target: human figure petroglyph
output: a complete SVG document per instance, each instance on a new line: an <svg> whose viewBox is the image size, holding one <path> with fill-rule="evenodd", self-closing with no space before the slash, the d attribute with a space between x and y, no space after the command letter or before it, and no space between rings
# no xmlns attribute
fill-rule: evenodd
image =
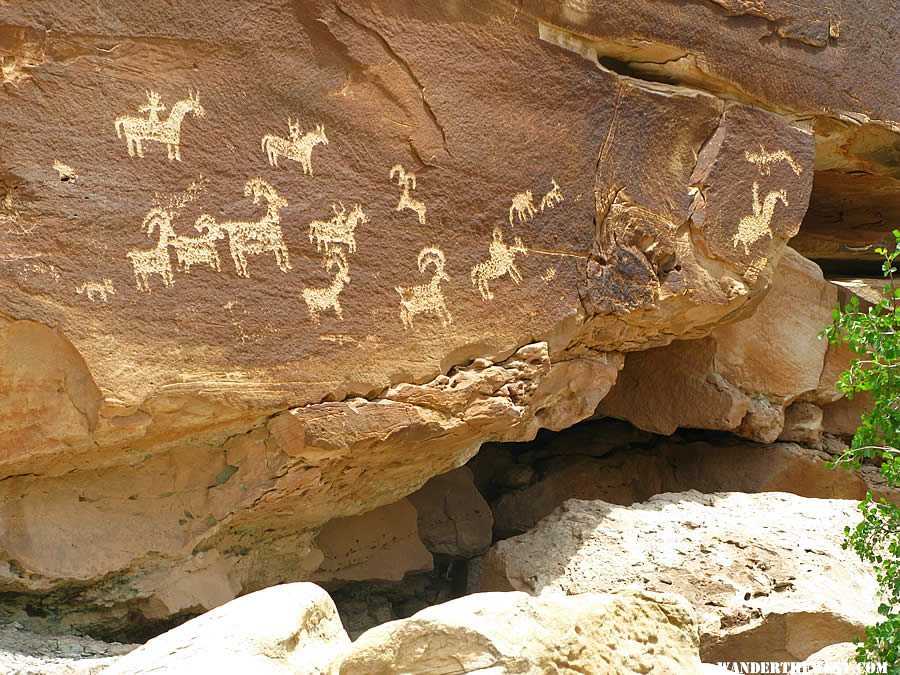
<svg viewBox="0 0 900 675"><path fill-rule="evenodd" d="M486 261L473 266L470 276L472 282L479 290L484 300L491 300L495 297L490 290L488 282L508 274L511 279L517 284L522 280L521 274L515 265L515 258L518 253L527 254L527 250L518 236L511 247L504 241L501 227L495 227L492 234L492 239L489 249L490 258Z"/></svg>
<svg viewBox="0 0 900 675"><path fill-rule="evenodd" d="M513 226L514 215L520 222L524 222L532 218L536 212L536 208L533 201L533 195L531 190L526 190L525 192L516 194L513 198L509 211L509 223Z"/></svg>
<svg viewBox="0 0 900 675"><path fill-rule="evenodd" d="M776 203L780 200L785 206L789 205L785 190L772 191L767 194L763 202L759 202L759 183L753 182L753 213L742 218L739 223L738 228L732 239L735 248L740 243L744 249L744 253L748 255L750 246L765 236L774 238L770 226Z"/></svg>
<svg viewBox="0 0 900 675"><path fill-rule="evenodd" d="M780 150L769 153L761 143L759 153L744 150L746 160L758 166L761 175L770 175L771 165L781 161L787 162L794 173L798 176L802 173L803 167L796 163L792 156L786 150Z"/></svg>
<svg viewBox="0 0 900 675"><path fill-rule="evenodd" d="M84 282L78 285L75 290L77 295L85 295L90 302L95 302L99 299L101 302L106 303L109 295L115 295L115 290L114 285L111 279L105 279L101 281L90 281Z"/></svg>
<svg viewBox="0 0 900 675"><path fill-rule="evenodd" d="M401 195L395 210L400 211L407 209L414 211L417 215L420 224L425 224L426 218L426 205L421 201L411 197L410 191L416 189L416 178L415 174L406 171L400 164L392 166L390 173L390 177L393 181L395 177L402 190Z"/></svg>
<svg viewBox="0 0 900 675"><path fill-rule="evenodd" d="M446 305L441 288L442 280L449 280L449 276L445 272L445 257L442 251L436 247L426 247L421 250L418 256L418 270L424 274L429 266L433 266L434 272L429 283L413 287L395 287L401 298L400 316L405 329L414 327L413 318L420 314L434 314L439 317L443 326L449 326L452 322L452 317Z"/></svg>
<svg viewBox="0 0 900 675"><path fill-rule="evenodd" d="M542 198L540 204L540 209L542 213L547 208L553 208L564 201L564 199L559 186L555 179L551 179L552 187Z"/></svg>
<svg viewBox="0 0 900 675"><path fill-rule="evenodd" d="M189 92L189 98L175 102L166 120L159 120L158 113L166 108L160 102L160 94L148 90L148 104L140 107L138 111L149 113L147 118L128 116L120 116L114 121L118 138L125 136L129 155L143 158L142 140L150 140L165 144L167 148L168 159L181 161L180 150L180 132L183 119L188 112L201 119L206 113L199 101L199 92Z"/></svg>
<svg viewBox="0 0 900 675"><path fill-rule="evenodd" d="M166 106L161 103L161 97L159 93L154 91L148 90L146 93L148 100L148 104L143 105L138 108L139 112L144 112L148 113L148 121L154 124L159 123L159 113L165 110Z"/></svg>
<svg viewBox="0 0 900 675"><path fill-rule="evenodd" d="M209 233L223 232L229 235L229 247L238 276L250 278L247 268L247 256L270 252L274 253L277 265L282 272L288 272L292 267L280 224L280 216L279 209L287 205L287 201L280 197L272 185L260 178L251 178L245 183L244 196L253 196L253 203L258 204L261 197L267 202L267 210L265 215L257 221L249 222L233 222L217 223L212 216L205 216L197 225L208 228Z"/></svg>
<svg viewBox="0 0 900 675"><path fill-rule="evenodd" d="M153 208L145 217L141 229L146 232L147 236L152 236L154 229L158 230L158 242L156 247L148 250L136 249L129 251L126 255L132 262L135 280L138 290L151 292L149 280L151 275L158 274L166 287L171 286L174 280L168 248L169 244L176 236L171 224L172 213L160 208Z"/></svg>
<svg viewBox="0 0 900 675"><path fill-rule="evenodd" d="M261 143L262 150L266 153L270 165L278 168L278 160L280 156L300 163L305 174L313 175L312 162L312 153L315 146L320 144L327 145L328 141L323 124L318 125L312 130L301 136L299 121L293 121L288 117L289 139L270 134L263 137Z"/></svg>
<svg viewBox="0 0 900 675"><path fill-rule="evenodd" d="M320 323L320 314L329 309L333 310L339 319L343 321L343 314L339 301L339 297L345 285L350 282L349 267L345 253L339 248L334 248L327 251L323 263L327 271L333 274L332 282L325 288L304 288L302 294L305 301L311 318L316 324Z"/></svg>
<svg viewBox="0 0 900 675"><path fill-rule="evenodd" d="M368 223L368 218L363 211L360 205L354 205L349 214L346 213L346 208L342 205L331 205L335 215L328 221L312 221L308 227L308 234L310 242L315 243L318 251L328 253L338 244L346 244L349 253L356 253L355 230L358 224Z"/></svg>

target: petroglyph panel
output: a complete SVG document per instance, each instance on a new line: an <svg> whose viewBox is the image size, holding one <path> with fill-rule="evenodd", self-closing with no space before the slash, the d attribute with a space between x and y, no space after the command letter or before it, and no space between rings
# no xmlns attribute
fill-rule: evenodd
<svg viewBox="0 0 900 675"><path fill-rule="evenodd" d="M269 164L274 167L279 167L278 161L280 157L300 163L305 175L313 175L312 157L313 149L318 145L327 145L329 141L326 135L324 125L319 124L313 130L301 135L301 129L298 121L288 118L289 138L285 138L270 134L263 136L261 146L267 157Z"/></svg>
<svg viewBox="0 0 900 675"><path fill-rule="evenodd" d="M417 261L419 271L424 274L429 267L433 268L432 278L427 284L411 287L395 287L400 296L400 315L404 328L414 328L414 318L419 315L436 315L440 320L442 325L446 327L452 324L452 316L446 304L441 287L442 282L451 278L445 273L446 259L443 251L436 247L425 247L419 253Z"/></svg>
<svg viewBox="0 0 900 675"><path fill-rule="evenodd" d="M184 117L189 113L201 119L206 113L199 100L199 92L189 92L189 97L175 103L165 120L160 119L159 114L167 108L162 103L160 93L153 91L146 91L148 103L139 107L138 112L147 113L147 117L121 116L115 119L116 136L125 138L129 156L144 158L142 141L153 141L166 145L168 159L181 161L180 145L181 141L181 127Z"/></svg>

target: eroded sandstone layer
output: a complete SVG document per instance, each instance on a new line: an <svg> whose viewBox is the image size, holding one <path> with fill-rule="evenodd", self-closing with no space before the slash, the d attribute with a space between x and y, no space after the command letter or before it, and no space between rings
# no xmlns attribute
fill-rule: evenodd
<svg viewBox="0 0 900 675"><path fill-rule="evenodd" d="M893 132L896 108L869 67L882 24L857 9L769 3L757 12L722 2L694 6L563 3L277 2L71 3L0 2L0 118L0 587L15 608L78 607L63 623L90 625L129 616L158 620L215 607L237 595L287 580L352 578L327 562L354 553L321 527L393 503L471 457L485 440L527 440L541 428L561 429L592 415L625 364L624 354L705 336L719 324L748 316L762 300L785 248L806 214L824 119Z"/></svg>

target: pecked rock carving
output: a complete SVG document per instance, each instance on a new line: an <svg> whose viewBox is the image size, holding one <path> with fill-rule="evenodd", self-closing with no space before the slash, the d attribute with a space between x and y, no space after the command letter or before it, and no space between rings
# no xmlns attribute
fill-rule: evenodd
<svg viewBox="0 0 900 675"><path fill-rule="evenodd" d="M358 224L368 224L368 218L359 204L353 206L348 215L343 204L339 206L332 204L334 215L329 221L312 221L308 227L308 236L311 243L315 243L317 252L324 251L327 256L339 244L346 245L349 253L356 253L355 231Z"/></svg>
<svg viewBox="0 0 900 675"><path fill-rule="evenodd" d="M803 169L788 152L783 149L769 153L761 143L759 146L759 152L745 150L744 154L746 159L757 166L761 174L766 176L770 175L771 169L771 165L781 161L786 162L794 173L798 176L802 173Z"/></svg>
<svg viewBox="0 0 900 675"><path fill-rule="evenodd" d="M155 274L160 276L165 287L171 286L174 282L174 278L168 248L176 236L171 224L171 213L158 207L148 212L143 221L142 230L146 232L147 236L152 236L155 228L158 232L158 239L156 247L144 250L134 249L125 254L132 262L135 280L138 289L151 293L150 282L150 276Z"/></svg>
<svg viewBox="0 0 900 675"><path fill-rule="evenodd" d="M512 246L504 241L501 227L495 227L492 234L492 240L489 246L489 260L474 265L470 274L472 284L478 288L483 300L493 300L494 296L489 287L488 281L507 275L517 284L522 280L522 275L515 265L515 258L518 253L527 255L527 251L520 237L516 237Z"/></svg>
<svg viewBox="0 0 900 675"><path fill-rule="evenodd" d="M424 225L426 216L426 207L423 202L410 196L410 190L416 188L416 176L412 172L408 172L399 164L392 167L390 173L391 180L396 177L398 185L402 187L402 192L398 203L395 210L400 211L407 209L411 210L417 214L419 223Z"/></svg>
<svg viewBox="0 0 900 675"><path fill-rule="evenodd" d="M114 285L111 279L104 279L101 281L87 281L76 286L76 294L81 295L85 295L90 302L95 302L99 300L105 304L108 300L108 295L115 295L115 290Z"/></svg>
<svg viewBox="0 0 900 675"><path fill-rule="evenodd" d="M778 113L804 95L807 117L834 109L886 119L889 108L854 83L822 90L835 68L798 50L781 50L773 78L741 65L742 90L768 104L619 75L607 69L570 46L577 36L608 35L628 12L652 44L635 46L635 57L664 57L659 31L686 53L699 35L721 78L735 71L732 35L760 61L773 48L758 41L757 24L704 19L709 2L635 12L632 6L499 1L473 10L441 3L311 0L286 7L271 0L252 0L263 21L245 22L247 8L220 2L211 21L208 4L173 0L162 10L124 0L97 14L78 4L13 2L4 3L4 74L15 79L0 91L7 127L0 152L0 335L10 335L0 355L0 591L32 604L61 607L79 589L73 625L135 614L154 620L190 613L275 582L309 578L320 563L313 535L329 521L372 510L414 491L426 478L464 463L484 438L525 438L546 427L561 428L590 415L616 379L624 354L708 335L719 323L747 317L766 291L786 243L799 229L812 183L815 135L807 121ZM136 76L162 91L186 92L194 79L216 121L179 127L188 161L133 161L109 131L108 101L133 98ZM777 201L765 235L749 251L767 261L750 275L748 256L731 238L747 213L754 179L763 191L785 189L790 205ZM135 157L152 143L137 128L160 130L173 120L162 96L116 127ZM185 162L210 180L189 214L153 197L182 184ZM309 175L275 170L304 163L287 152L318 124L333 143L310 146ZM111 281L116 292L102 308L71 291L87 278ZM151 205L171 214L169 232L136 233ZM760 147L788 152L802 173L783 160L756 166L743 153ZM515 365L510 355L536 341L547 341L539 364ZM348 206L341 227L309 231L310 220L330 222L339 197ZM54 157L78 167L75 185L57 181ZM381 227L349 226L354 204ZM509 257L492 269L490 247L495 225L503 225L494 250ZM425 196L405 169L429 177ZM288 135L264 125L291 116ZM314 316L341 329L325 333L306 318ZM507 199L529 187L518 214ZM571 29L564 40L547 38L551 26ZM533 255L517 251L513 225ZM46 349L37 352L33 333L45 335ZM236 274L226 268L225 237ZM36 421L22 429L22 409Z"/></svg>
<svg viewBox="0 0 900 675"><path fill-rule="evenodd" d="M563 202L564 198L559 185L555 179L551 179L552 187L542 198L540 204L540 209L542 212L547 208L553 208Z"/></svg>
<svg viewBox="0 0 900 675"><path fill-rule="evenodd" d="M343 320L342 308L339 303L339 295L350 280L349 271L349 266L345 253L339 248L326 250L323 263L325 269L333 274L333 279L329 286L322 288L304 288L302 294L312 319L316 324L320 323L320 314L329 309L333 310L339 319Z"/></svg>
<svg viewBox="0 0 900 675"><path fill-rule="evenodd" d="M301 135L299 121L292 121L288 117L289 133L289 139L273 135L264 135L261 142L261 149L265 152L270 165L277 168L279 156L301 163L305 175L313 175L312 162L312 151L318 144L327 145L329 141L325 133L324 125L319 124L313 130Z"/></svg>
<svg viewBox="0 0 900 675"><path fill-rule="evenodd" d="M508 217L510 225L514 225L514 215L519 222L525 222L533 218L536 212L536 208L533 199L533 194L531 190L526 191L515 195L512 200ZM541 205L543 210L544 203L542 199Z"/></svg>
<svg viewBox="0 0 900 675"><path fill-rule="evenodd" d="M420 272L425 273L429 266L434 267L434 273L429 283L413 287L396 287L396 291L400 294L400 302L401 306L400 315L404 328L414 328L413 318L420 314L436 314L444 327L449 326L452 322L452 317L446 305L441 288L442 281L450 279L445 270L445 255L438 247L426 247L420 251L417 264Z"/></svg>
<svg viewBox="0 0 900 675"><path fill-rule="evenodd" d="M217 223L213 217L205 216L199 226L208 228L208 232L223 236L227 232L229 239L229 247L238 276L250 278L247 268L247 256L270 252L274 254L277 266L283 272L289 271L292 267L280 224L280 209L287 205L287 201L279 196L271 184L260 178L251 178L245 183L244 195L253 197L253 204L258 204L261 198L266 202L266 214L256 221Z"/></svg>
<svg viewBox="0 0 900 675"><path fill-rule="evenodd" d="M759 199L759 184L754 181L752 189L753 195L753 213L740 219L737 231L734 235L732 240L735 247L740 243L743 247L745 253L749 253L750 246L764 237L773 237L770 227L776 203L780 200L785 206L789 205L785 190L770 191L761 203Z"/></svg>
<svg viewBox="0 0 900 675"><path fill-rule="evenodd" d="M189 98L175 102L166 120L160 120L158 113L166 109L161 103L160 93L147 91L148 104L141 106L138 111L149 114L147 118L128 116L119 116L115 121L117 136L126 140L129 156L137 156L143 158L142 140L150 140L165 144L167 148L168 159L181 161L180 146L180 133L182 121L186 114L190 113L197 117L204 117L205 111L199 101L199 92L189 92Z"/></svg>

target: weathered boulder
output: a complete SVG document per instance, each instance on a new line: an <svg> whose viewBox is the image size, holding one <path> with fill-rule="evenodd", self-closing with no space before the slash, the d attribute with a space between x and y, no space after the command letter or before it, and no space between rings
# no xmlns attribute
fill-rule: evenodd
<svg viewBox="0 0 900 675"><path fill-rule="evenodd" d="M868 490L896 501L900 493L889 490L869 466L857 471L827 469L826 463L833 458L826 453L792 443L759 444L732 439L721 438L714 442L661 439L651 447L640 447L619 452L613 456L596 458L561 456L537 464L539 478L526 488L505 493L492 504L498 535L505 536L526 532L568 499L595 500L626 506L646 500L659 493L693 490L701 492L788 492L806 497L838 499L862 499ZM555 444L568 446L568 453L578 453L577 435L571 440L565 431Z"/></svg>
<svg viewBox="0 0 900 675"><path fill-rule="evenodd" d="M327 675L338 672L337 667L341 656L350 644L333 603L325 591L311 583L293 583L271 587L236 599L151 640L117 661L103 672L108 675L128 675L201 672L283 674L303 672L312 675Z"/></svg>
<svg viewBox="0 0 900 675"><path fill-rule="evenodd" d="M877 619L877 585L873 573L841 545L844 527L859 521L856 501L812 499L783 493L742 494L730 493L703 494L693 491L664 494L627 508L598 501L570 500L529 533L495 544L484 560L482 583L484 590L516 589L535 593L557 589L572 595L629 587L683 594L691 602L698 616L701 657L707 662L802 660L825 645L851 640Z"/></svg>
<svg viewBox="0 0 900 675"><path fill-rule="evenodd" d="M418 533L427 549L433 553L455 557L470 558L486 552L492 542L493 519L490 508L474 484L472 471L464 466L431 479L421 488L410 496L409 500L415 508L418 516Z"/></svg>
<svg viewBox="0 0 900 675"><path fill-rule="evenodd" d="M601 675L700 673L695 619L688 603L676 595L640 592L608 594L587 593L572 597L550 594L535 598L523 593L485 593L471 595L426 609L410 618L384 624L364 633L346 654L339 671L343 675L387 675L393 673L477 673L492 672L533 674L556 673L593 673Z"/></svg>
<svg viewBox="0 0 900 675"><path fill-rule="evenodd" d="M785 409L799 399L818 400L828 345L818 334L831 322L831 314L837 303L837 289L823 278L820 268L789 248L779 263L772 286L751 317L715 328L707 338L689 343L676 342L669 346L630 354L615 386L599 406L598 413L628 420L646 430L670 435L678 426L732 431L760 442L773 442L785 427ZM793 411L788 440L817 440L822 423L801 430L793 428L801 414L798 408ZM832 387L821 397L828 403L837 396Z"/></svg>

